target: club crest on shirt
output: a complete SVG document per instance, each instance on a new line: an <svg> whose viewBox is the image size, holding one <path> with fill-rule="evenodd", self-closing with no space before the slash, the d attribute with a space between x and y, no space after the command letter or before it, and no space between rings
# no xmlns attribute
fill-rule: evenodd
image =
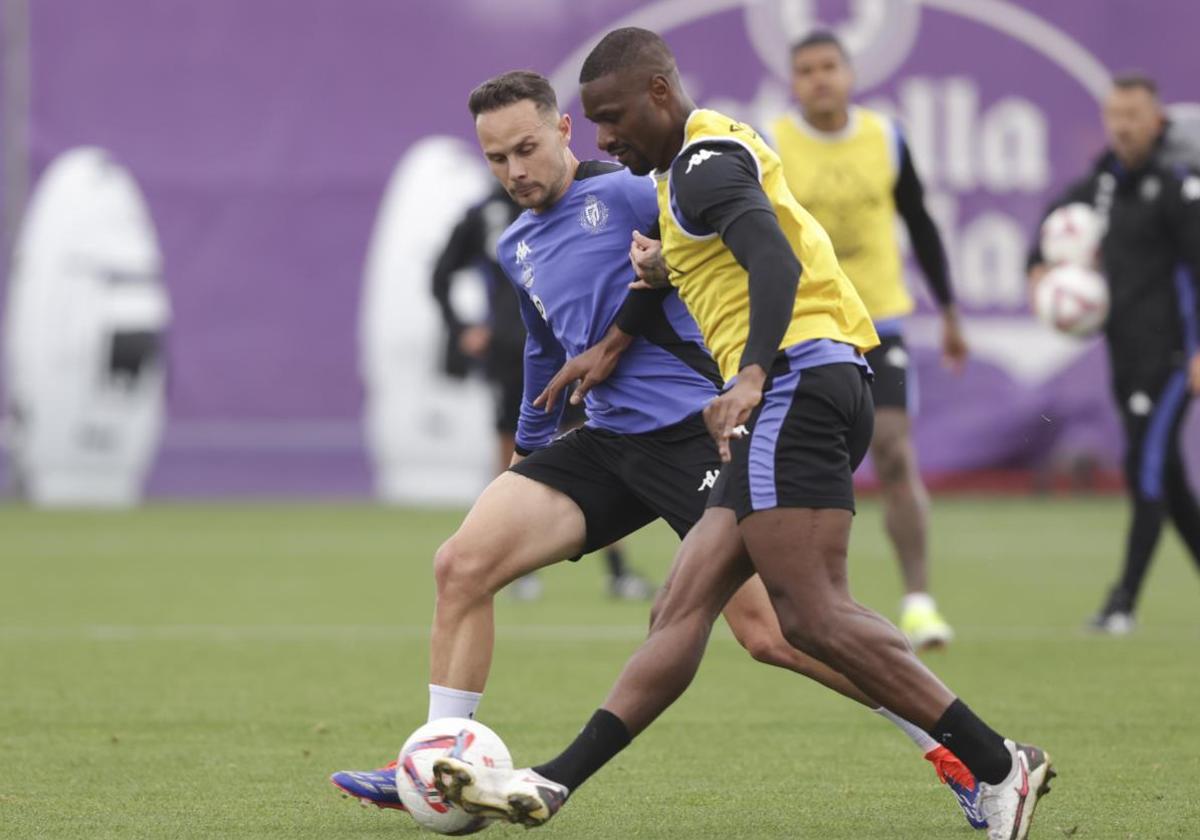
<svg viewBox="0 0 1200 840"><path fill-rule="evenodd" d="M582 228L589 233L595 234L605 229L609 216L609 210L606 204L594 195L589 194L585 197L583 209L581 211L579 221Z"/></svg>

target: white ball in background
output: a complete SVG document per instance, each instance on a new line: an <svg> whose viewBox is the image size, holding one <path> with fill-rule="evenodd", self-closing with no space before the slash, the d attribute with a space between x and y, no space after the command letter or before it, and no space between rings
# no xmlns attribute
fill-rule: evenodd
<svg viewBox="0 0 1200 840"><path fill-rule="evenodd" d="M1041 248L1044 261L1052 265L1062 263L1090 267L1094 266L1103 233L1103 223L1100 217L1090 205L1083 203L1072 203L1056 209L1044 221L1041 228Z"/></svg>
<svg viewBox="0 0 1200 840"><path fill-rule="evenodd" d="M1039 319L1061 332L1078 337L1089 336L1101 329L1107 317L1109 306L1109 294L1106 279L1092 268L1065 263L1052 267L1041 279L1034 290L1034 310Z"/></svg>

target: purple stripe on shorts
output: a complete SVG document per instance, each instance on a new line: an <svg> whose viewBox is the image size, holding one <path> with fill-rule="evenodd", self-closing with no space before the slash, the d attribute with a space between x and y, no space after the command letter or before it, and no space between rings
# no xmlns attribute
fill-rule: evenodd
<svg viewBox="0 0 1200 840"><path fill-rule="evenodd" d="M754 510L770 509L777 506L775 474L775 454L780 430L791 404L802 374L802 370L793 370L774 379L769 389L764 395L764 403L751 434L747 466L751 497L751 505Z"/></svg>

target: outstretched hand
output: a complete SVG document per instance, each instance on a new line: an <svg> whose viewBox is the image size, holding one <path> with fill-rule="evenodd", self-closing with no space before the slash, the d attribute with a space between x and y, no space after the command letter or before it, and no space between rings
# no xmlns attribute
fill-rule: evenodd
<svg viewBox="0 0 1200 840"><path fill-rule="evenodd" d="M579 405L591 388L607 379L620 359L621 349L606 340L595 345L567 362L552 378L532 404L536 407L541 408L548 413L554 409L563 391L573 383L578 382L570 398L570 404Z"/></svg>
<svg viewBox="0 0 1200 840"><path fill-rule="evenodd" d="M730 440L746 433L744 426L753 410L762 401L762 386L765 380L765 374L760 366L752 365L740 371L734 385L707 405L703 413L707 429L717 445L721 461L725 464L731 460Z"/></svg>

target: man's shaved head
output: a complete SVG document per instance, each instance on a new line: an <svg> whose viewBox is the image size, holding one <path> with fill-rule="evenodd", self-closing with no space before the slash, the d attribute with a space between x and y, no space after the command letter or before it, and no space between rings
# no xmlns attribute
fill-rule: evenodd
<svg viewBox="0 0 1200 840"><path fill-rule="evenodd" d="M657 167L666 167L681 147L687 116L695 107L682 88L672 52L659 35L646 29L627 27L609 32L586 57L580 72L580 96L586 117L597 125L597 146L637 174L645 174Z"/></svg>
<svg viewBox="0 0 1200 840"><path fill-rule="evenodd" d="M579 81L584 84L617 72L637 70L649 75L661 75L670 77L676 72L674 56L664 40L657 34L648 30L634 27L626 27L614 30L606 35L588 55L581 69Z"/></svg>

